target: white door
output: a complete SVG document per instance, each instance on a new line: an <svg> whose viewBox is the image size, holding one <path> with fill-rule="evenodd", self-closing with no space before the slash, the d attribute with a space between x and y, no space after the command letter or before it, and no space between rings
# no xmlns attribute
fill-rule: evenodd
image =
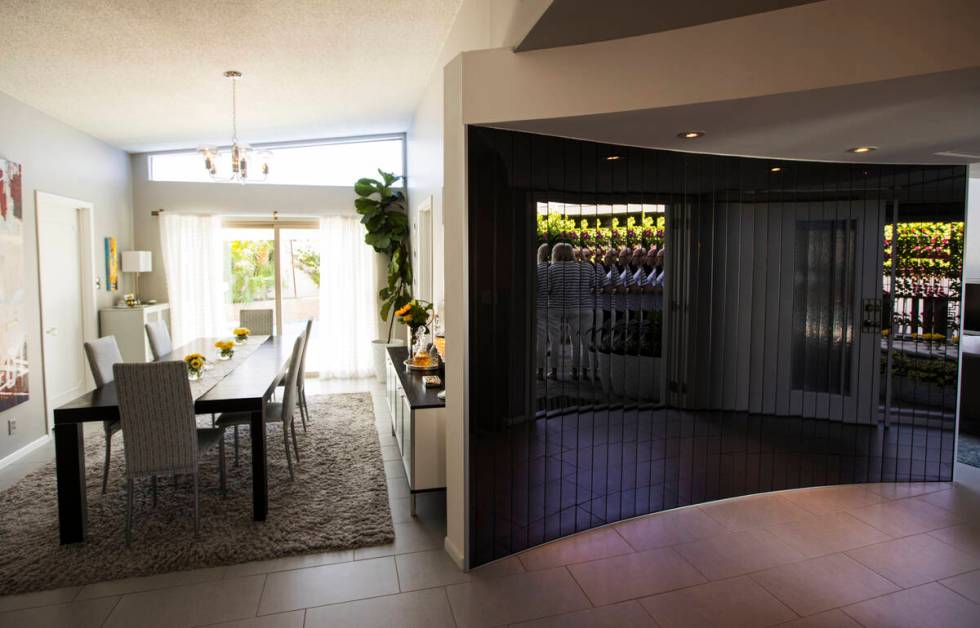
<svg viewBox="0 0 980 628"><path fill-rule="evenodd" d="M37 193L37 225L41 298L42 340L46 403L48 419L50 426L53 409L82 394L87 388L87 369L83 347L85 323L88 318L84 311L81 259L82 234L88 230L82 228L81 213L91 208L91 204L55 195ZM90 247L85 246L86 253L90 254Z"/></svg>

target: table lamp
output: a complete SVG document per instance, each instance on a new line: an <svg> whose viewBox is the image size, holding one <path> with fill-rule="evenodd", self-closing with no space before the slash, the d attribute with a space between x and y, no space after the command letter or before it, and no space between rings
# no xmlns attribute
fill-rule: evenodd
<svg viewBox="0 0 980 628"><path fill-rule="evenodd" d="M124 251L122 254L122 272L131 272L136 274L135 287L134 291L138 302L140 301L139 280L139 274L142 272L152 272L152 256L150 251Z"/></svg>

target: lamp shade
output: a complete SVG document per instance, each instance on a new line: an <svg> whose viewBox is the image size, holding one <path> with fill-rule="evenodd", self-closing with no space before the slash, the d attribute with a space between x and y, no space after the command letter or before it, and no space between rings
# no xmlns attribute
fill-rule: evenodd
<svg viewBox="0 0 980 628"><path fill-rule="evenodd" d="M148 272L152 271L152 256L150 251L124 251L122 254L122 272Z"/></svg>

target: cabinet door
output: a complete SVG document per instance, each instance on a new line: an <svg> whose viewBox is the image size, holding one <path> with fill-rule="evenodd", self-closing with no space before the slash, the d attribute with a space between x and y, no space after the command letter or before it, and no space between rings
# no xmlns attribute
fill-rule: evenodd
<svg viewBox="0 0 980 628"><path fill-rule="evenodd" d="M403 398L402 416L403 418L402 427L402 441L403 445L401 449L403 464L405 468L408 482L410 488L414 489L413 467L414 455L414 415L409 404L407 399Z"/></svg>
<svg viewBox="0 0 980 628"><path fill-rule="evenodd" d="M404 453L403 433L404 415L404 408L407 404L404 392L399 388L397 392L398 394L398 401L396 405L394 414L395 418L395 437L400 452Z"/></svg>

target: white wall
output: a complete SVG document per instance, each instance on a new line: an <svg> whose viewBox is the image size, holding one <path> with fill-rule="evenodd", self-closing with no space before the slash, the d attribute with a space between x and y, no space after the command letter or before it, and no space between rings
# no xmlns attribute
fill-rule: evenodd
<svg viewBox="0 0 980 628"><path fill-rule="evenodd" d="M964 281L973 283L980 282L980 164L970 165L967 195L966 226L964 260Z"/></svg>
<svg viewBox="0 0 980 628"><path fill-rule="evenodd" d="M94 230L97 276L104 278L103 237L116 236L121 251L132 247L132 180L128 155L50 117L0 92L0 156L23 165L23 189L27 304L30 400L0 414L0 459L44 435L46 431L41 354L40 300L36 238L35 191L43 191L94 203ZM108 306L126 289L122 285L119 292L110 295L104 288L98 291L98 307ZM7 419L16 419L17 429L13 436L7 436Z"/></svg>

